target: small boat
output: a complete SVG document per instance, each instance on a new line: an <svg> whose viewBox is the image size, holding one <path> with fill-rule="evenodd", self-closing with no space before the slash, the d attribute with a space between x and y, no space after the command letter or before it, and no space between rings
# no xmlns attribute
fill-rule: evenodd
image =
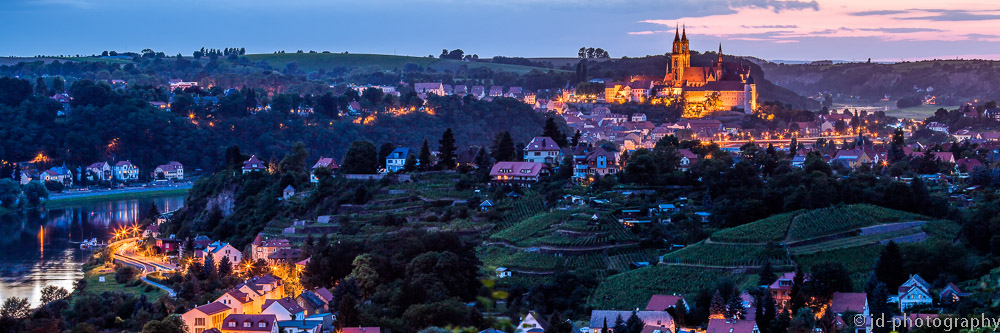
<svg viewBox="0 0 1000 333"><path fill-rule="evenodd" d="M100 247L106 246L108 244L103 244L98 242L97 238L90 238L92 239L87 239L82 241L80 244L80 248L83 249L99 248Z"/></svg>

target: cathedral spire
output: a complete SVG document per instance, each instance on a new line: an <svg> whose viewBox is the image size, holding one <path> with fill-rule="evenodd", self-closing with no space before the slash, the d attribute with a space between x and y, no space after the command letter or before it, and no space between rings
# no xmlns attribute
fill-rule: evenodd
<svg viewBox="0 0 1000 333"><path fill-rule="evenodd" d="M682 31L682 39L683 41L687 41L686 32L686 24L685 24Z"/></svg>
<svg viewBox="0 0 1000 333"><path fill-rule="evenodd" d="M718 62L721 64L723 62L723 58L722 47L721 43L719 44L718 57Z"/></svg>
<svg viewBox="0 0 1000 333"><path fill-rule="evenodd" d="M674 40L675 42L680 40L679 33L680 28L679 27L679 23L675 28L675 36Z"/></svg>

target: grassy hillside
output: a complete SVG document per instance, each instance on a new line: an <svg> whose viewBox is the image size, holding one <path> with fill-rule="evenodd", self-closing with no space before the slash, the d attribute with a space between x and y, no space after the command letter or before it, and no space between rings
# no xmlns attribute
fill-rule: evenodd
<svg viewBox="0 0 1000 333"><path fill-rule="evenodd" d="M910 62L887 64L849 63L821 66L766 63L760 65L767 73L769 79L776 84L804 95L814 95L820 92L829 92L874 101L880 100L887 95L893 101L903 97L922 97L927 94L936 96L939 103L946 105L955 105L975 99L983 100L996 99L1000 83L1000 61L970 60L935 60L933 61Z"/></svg>
<svg viewBox="0 0 1000 333"><path fill-rule="evenodd" d="M280 54L250 54L245 56L252 61L266 61L274 68L283 68L288 64L294 62L300 70L307 71L330 70L340 67L367 67L382 71L395 71L402 70L405 65L410 64L442 71L448 70L455 71L466 65L469 69L480 68L517 73L527 73L534 69L548 71L548 69L535 67L484 62L466 62L457 60L422 57L373 54L314 53L282 53Z"/></svg>
<svg viewBox="0 0 1000 333"><path fill-rule="evenodd" d="M644 308L650 297L655 294L683 294L692 296L700 290L712 287L721 279L730 278L742 286L750 286L756 283L756 276L737 273L727 270L658 265L639 269L611 276L599 285L592 295L589 304L595 309L605 309L632 310L636 308Z"/></svg>
<svg viewBox="0 0 1000 333"><path fill-rule="evenodd" d="M748 273L768 260L777 271L791 270L792 264L801 265L807 270L812 266L822 262L839 262L851 276L856 288L861 288L867 279L885 241L896 240L909 247L922 247L943 242L949 242L957 236L961 228L957 223L944 220L931 220L923 216L866 204L858 204L792 212L773 216L741 226L717 231L709 239L664 255L660 265L628 271L609 277L599 285L589 303L596 308L630 309L643 306L651 294L676 293L692 294L712 286L721 278L727 277L744 286L755 284L756 274ZM877 231L870 229L863 233L859 228L878 225Z"/></svg>

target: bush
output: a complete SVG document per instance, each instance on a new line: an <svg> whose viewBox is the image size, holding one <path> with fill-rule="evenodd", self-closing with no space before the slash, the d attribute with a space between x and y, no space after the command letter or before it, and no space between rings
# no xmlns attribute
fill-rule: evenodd
<svg viewBox="0 0 1000 333"><path fill-rule="evenodd" d="M122 266L116 270L115 277L116 282L120 284L124 284L134 279L137 274L137 272L135 268L131 266Z"/></svg>

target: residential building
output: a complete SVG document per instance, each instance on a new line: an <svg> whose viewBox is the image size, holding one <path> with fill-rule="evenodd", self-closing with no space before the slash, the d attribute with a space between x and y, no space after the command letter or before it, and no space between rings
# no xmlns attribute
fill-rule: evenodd
<svg viewBox="0 0 1000 333"><path fill-rule="evenodd" d="M772 297L774 299L776 306L783 309L787 307L790 300L790 291L795 278L795 272L788 272L783 274L774 282L768 287Z"/></svg>
<svg viewBox="0 0 1000 333"><path fill-rule="evenodd" d="M335 174L338 169L339 169L339 165L335 162L333 158L325 157L320 157L318 161L312 166L310 173L310 183L318 183L319 180L315 174L315 171L320 168L326 168L330 170Z"/></svg>
<svg viewBox="0 0 1000 333"><path fill-rule="evenodd" d="M504 184L515 183L525 185L538 182L540 178L550 175L550 169L546 164L534 162L518 162L502 161L496 163L491 170L490 174L491 182L495 184Z"/></svg>
<svg viewBox="0 0 1000 333"><path fill-rule="evenodd" d="M184 180L184 174L183 165L179 162L175 161L171 161L166 164L160 165L155 168L151 174L153 179L178 180Z"/></svg>
<svg viewBox="0 0 1000 333"><path fill-rule="evenodd" d="M841 319L839 323L852 323L855 317L843 318L845 313L852 313L855 315L862 315L866 320L865 325L858 325L854 321L855 331L850 333L869 333L871 329L870 314L866 293L849 293L835 292L832 297L829 310L834 312Z"/></svg>
<svg viewBox="0 0 1000 333"><path fill-rule="evenodd" d="M602 147L598 147L586 157L585 162L587 166L587 174L590 175L603 176L620 171L620 164L618 163L619 153L617 152L609 152Z"/></svg>
<svg viewBox="0 0 1000 333"><path fill-rule="evenodd" d="M281 249L290 249L291 245L287 239L272 239L266 240L259 234L251 245L251 254L254 261L262 259L267 260L270 255Z"/></svg>
<svg viewBox="0 0 1000 333"><path fill-rule="evenodd" d="M245 174L252 172L267 172L267 165L258 159L256 155L252 155L247 161L243 162L242 173Z"/></svg>
<svg viewBox="0 0 1000 333"><path fill-rule="evenodd" d="M315 291L305 290L296 296L295 300L305 311L306 316L329 312L329 306L327 301Z"/></svg>
<svg viewBox="0 0 1000 333"><path fill-rule="evenodd" d="M953 283L949 283L939 294L939 300L943 303L954 303L958 302L961 298L970 295L962 291L958 286Z"/></svg>
<svg viewBox="0 0 1000 333"><path fill-rule="evenodd" d="M219 302L212 302L195 308L188 311L181 316L182 320L188 328L188 331L194 333L201 333L211 328L219 329L223 326L223 322L225 318L233 313L233 309Z"/></svg>
<svg viewBox="0 0 1000 333"><path fill-rule="evenodd" d="M234 247L228 243L217 241L207 245L203 252L205 256L212 256L213 262L217 265L222 262L222 258L228 258L231 265L236 266L242 261L242 253Z"/></svg>
<svg viewBox="0 0 1000 333"><path fill-rule="evenodd" d="M40 177L43 182L53 182L62 184L64 186L72 186L73 182L73 176L69 169L65 167L64 163L62 167L53 167L41 173Z"/></svg>
<svg viewBox="0 0 1000 333"><path fill-rule="evenodd" d="M341 332L342 333L380 333L380 327L344 327Z"/></svg>
<svg viewBox="0 0 1000 333"><path fill-rule="evenodd" d="M680 156L680 159L678 163L678 168L682 171L687 171L696 164L699 158L697 154L693 153L690 149L678 149L677 151Z"/></svg>
<svg viewBox="0 0 1000 333"><path fill-rule="evenodd" d="M386 158L385 165L386 163L386 172L397 172L403 170L406 160L409 155L409 148L402 147L398 147L393 150Z"/></svg>
<svg viewBox="0 0 1000 333"><path fill-rule="evenodd" d="M269 299L265 301L262 307L261 314L270 314L275 315L278 320L302 320L306 317L305 309L301 306L293 299L289 297L278 299Z"/></svg>
<svg viewBox="0 0 1000 333"><path fill-rule="evenodd" d="M126 182L138 180L139 171L137 167L127 160L123 161L120 161L113 166L113 170L114 178L120 181Z"/></svg>
<svg viewBox="0 0 1000 333"><path fill-rule="evenodd" d="M97 162L89 165L86 169L88 175L88 179L92 181L109 181L112 179L113 175L112 167L106 162Z"/></svg>
<svg viewBox="0 0 1000 333"><path fill-rule="evenodd" d="M553 164L559 164L560 147L551 137L534 137L524 149L524 156L523 160L527 162L531 162Z"/></svg>
<svg viewBox="0 0 1000 333"><path fill-rule="evenodd" d="M740 320L718 319L710 319L706 332L707 333L760 333L755 321L753 320Z"/></svg>
<svg viewBox="0 0 1000 333"><path fill-rule="evenodd" d="M619 316L624 319L628 318L632 315L633 311L604 310L592 310L589 325L590 333L615 333L613 327L614 323ZM666 311L634 311L638 318L643 322L645 327L657 327L672 332L676 332L676 327L672 316ZM608 332L603 331L605 320L608 324Z"/></svg>
<svg viewBox="0 0 1000 333"><path fill-rule="evenodd" d="M414 83L414 90L419 94L434 94L440 96L444 96L445 92L444 85L439 82L427 82L423 83Z"/></svg>
<svg viewBox="0 0 1000 333"><path fill-rule="evenodd" d="M683 306L685 311L689 311L690 307L682 295L652 295L645 308L646 311L665 311L669 308L675 307L680 302Z"/></svg>
<svg viewBox="0 0 1000 333"><path fill-rule="evenodd" d="M292 185L288 185L283 189L282 194L282 200L286 200L290 198L295 195L296 190L295 189Z"/></svg>
<svg viewBox="0 0 1000 333"><path fill-rule="evenodd" d="M503 88L504 87L495 85L490 87L489 94L490 97L494 97L494 98L503 96Z"/></svg>
<svg viewBox="0 0 1000 333"><path fill-rule="evenodd" d="M233 313L238 314L256 314L260 312L255 310L254 306L255 298L262 296L253 291L245 292L235 288L229 290L218 298L217 298L215 302L221 303L233 309Z"/></svg>
<svg viewBox="0 0 1000 333"><path fill-rule="evenodd" d="M914 274L898 288L898 293L897 297L900 308L900 312L906 312L907 309L917 306L931 305L933 301L929 291L931 286L917 274Z"/></svg>
<svg viewBox="0 0 1000 333"><path fill-rule="evenodd" d="M544 331L548 326L547 321L541 316L537 312L531 311L523 318L515 329L515 333L540 333Z"/></svg>
<svg viewBox="0 0 1000 333"><path fill-rule="evenodd" d="M222 326L219 328L222 333L255 333L264 332L279 333L276 316L269 314L231 314L224 319Z"/></svg>
<svg viewBox="0 0 1000 333"><path fill-rule="evenodd" d="M288 248L282 248L269 255L266 260L270 265L276 265L281 264L294 263L299 261L303 259L303 254L302 250L298 249Z"/></svg>

